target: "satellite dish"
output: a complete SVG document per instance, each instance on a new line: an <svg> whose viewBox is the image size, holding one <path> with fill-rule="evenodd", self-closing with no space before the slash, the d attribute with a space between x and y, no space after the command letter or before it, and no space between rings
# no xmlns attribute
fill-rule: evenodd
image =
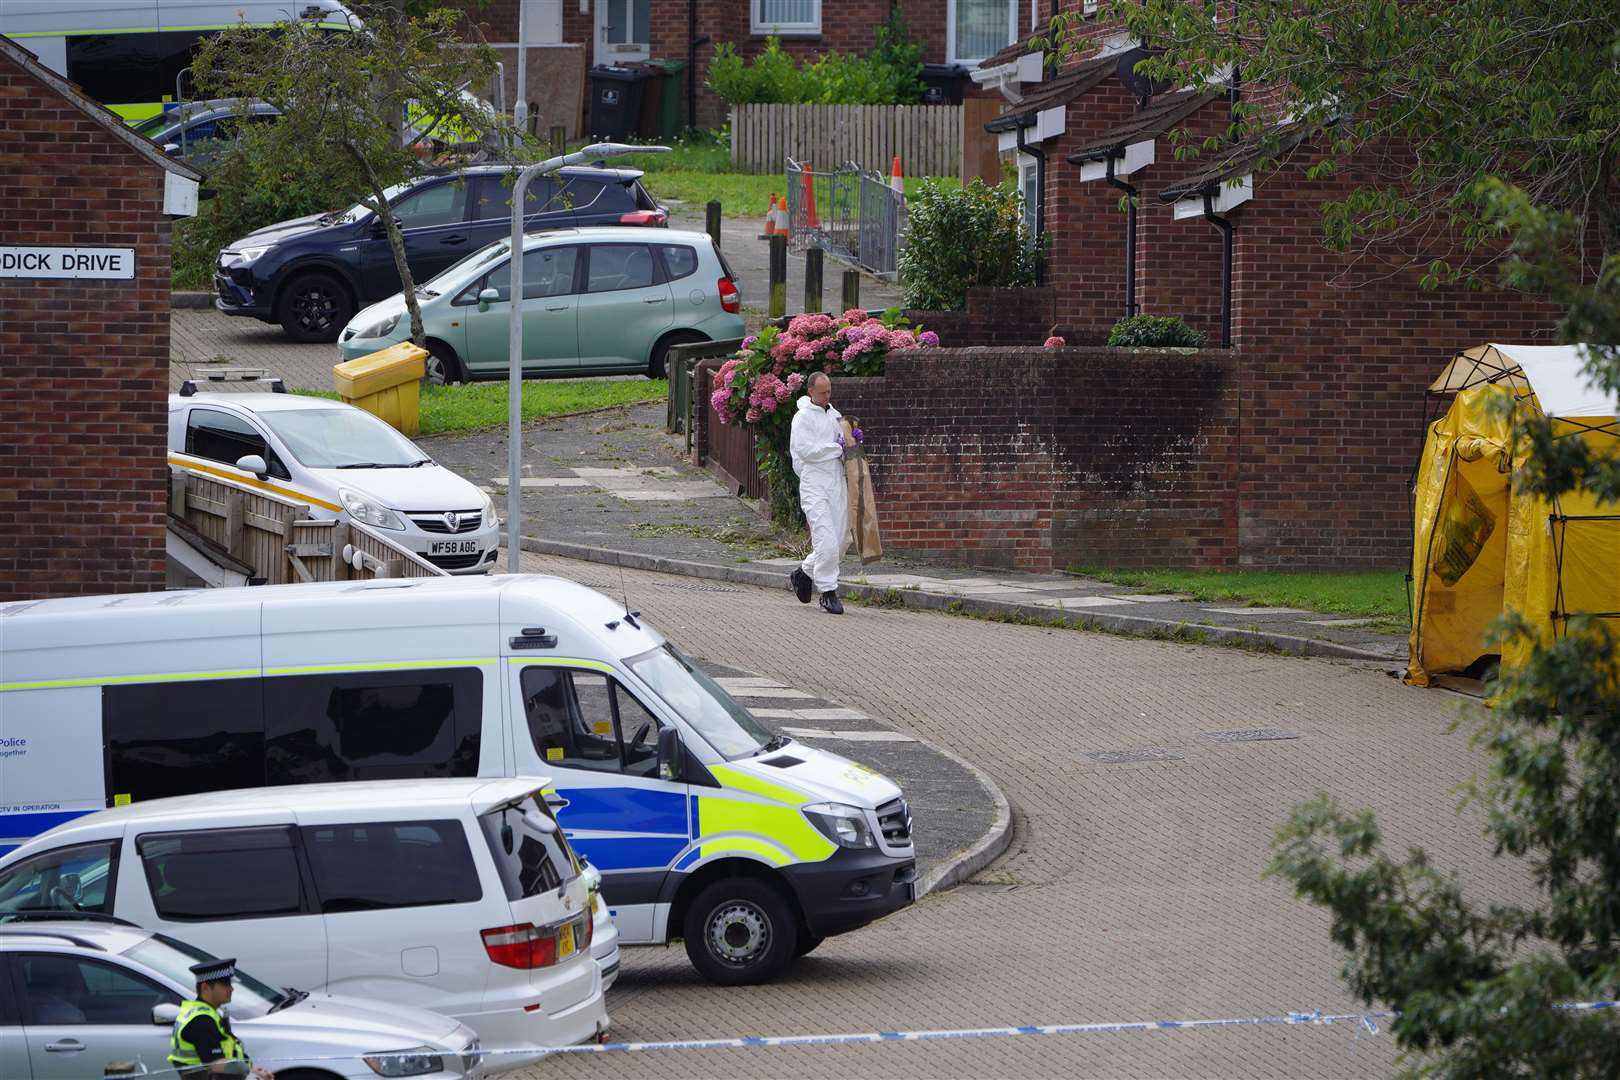
<svg viewBox="0 0 1620 1080"><path fill-rule="evenodd" d="M1174 87L1174 81L1166 79L1153 79L1135 71L1135 66L1143 60L1160 55L1163 49L1150 49L1138 46L1127 50L1119 55L1116 66L1116 73L1121 82L1140 99L1145 100L1153 96L1165 93Z"/></svg>

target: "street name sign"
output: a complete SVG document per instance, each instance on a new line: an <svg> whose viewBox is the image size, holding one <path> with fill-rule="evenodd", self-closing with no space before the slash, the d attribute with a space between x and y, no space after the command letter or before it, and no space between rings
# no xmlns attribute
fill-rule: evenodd
<svg viewBox="0 0 1620 1080"><path fill-rule="evenodd" d="M134 277L135 256L133 248L0 246L0 278L129 280Z"/></svg>

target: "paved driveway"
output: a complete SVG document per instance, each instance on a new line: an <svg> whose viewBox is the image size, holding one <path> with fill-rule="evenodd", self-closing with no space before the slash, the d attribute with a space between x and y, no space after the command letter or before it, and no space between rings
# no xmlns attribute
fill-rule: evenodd
<svg viewBox="0 0 1620 1080"><path fill-rule="evenodd" d="M1458 699L1405 687L1381 673L1339 664L874 608L854 608L840 620L799 605L784 591L744 588L734 595L658 589L658 575L624 572L631 603L694 653L781 680L947 747L987 770L1013 803L1017 833L1008 855L974 880L861 932L830 940L780 984L739 991L700 983L679 948L628 951L625 973L609 998L617 1037L630 1041L1131 1020L1274 1016L1291 1010L1355 1010L1336 977L1342 958L1327 940L1325 918L1261 875L1273 831L1291 804L1321 790L1378 810L1394 846L1421 842L1483 894L1507 899L1523 879L1491 858L1474 820L1456 816L1450 789L1476 765L1464 735L1446 733ZM1391 1039L1341 1024L827 1047L684 1051L557 1059L524 1076L853 1076L1362 1076L1387 1074L1395 1061ZM1284 728L1298 738L1218 743L1205 732ZM531 555L531 568L593 579L601 568Z"/></svg>

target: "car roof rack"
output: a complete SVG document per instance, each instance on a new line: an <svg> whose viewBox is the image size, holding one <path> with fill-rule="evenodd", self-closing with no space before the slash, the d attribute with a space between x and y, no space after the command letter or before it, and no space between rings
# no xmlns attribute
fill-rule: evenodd
<svg viewBox="0 0 1620 1080"><path fill-rule="evenodd" d="M267 382L271 393L287 393L284 381L279 377L270 377L266 368L247 368L222 368L205 372L205 379L210 382L257 382L262 380ZM197 393L197 383L195 379L186 379L182 383L178 393L182 397L191 397Z"/></svg>
<svg viewBox="0 0 1620 1080"><path fill-rule="evenodd" d="M98 922L131 927L137 927L136 923L120 917L102 912L37 909L23 909L14 911L0 911L0 931L12 924L13 920L24 921L75 921Z"/></svg>

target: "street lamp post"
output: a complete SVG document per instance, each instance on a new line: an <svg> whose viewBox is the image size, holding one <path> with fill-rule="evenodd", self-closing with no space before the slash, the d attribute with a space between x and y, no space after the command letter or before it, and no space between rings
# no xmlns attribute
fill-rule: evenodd
<svg viewBox="0 0 1620 1080"><path fill-rule="evenodd" d="M521 452L522 334L522 280L524 195L533 176L590 160L639 153L669 153L671 148L660 146L639 146L614 143L596 143L572 153L553 157L526 167L518 174L512 189L509 308L508 363L509 385L508 456L507 571L517 573L521 562L521 478L520 474Z"/></svg>

